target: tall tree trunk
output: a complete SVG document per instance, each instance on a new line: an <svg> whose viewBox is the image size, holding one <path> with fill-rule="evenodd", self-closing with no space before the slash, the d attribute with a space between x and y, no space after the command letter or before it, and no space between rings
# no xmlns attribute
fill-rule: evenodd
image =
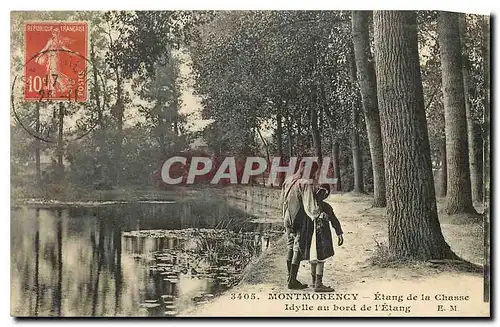
<svg viewBox="0 0 500 327"><path fill-rule="evenodd" d="M283 157L283 137L282 118L281 110L282 109L278 108L277 113L276 120L277 118L277 128L276 132L277 142L277 147L278 155L281 159L282 161Z"/></svg>
<svg viewBox="0 0 500 327"><path fill-rule="evenodd" d="M313 54L309 56L312 69L311 74L313 80L310 93L311 99L310 103L311 107L309 108L310 112L309 118L310 122L312 141L312 146L314 147L314 151L315 155L318 159L319 163L322 163L322 155L321 136L319 131L318 122L318 112L320 105L320 93L321 91L320 86L321 82L318 80L319 64L318 47L314 45L313 50ZM313 38L313 44L315 45L319 38L315 35Z"/></svg>
<svg viewBox="0 0 500 327"><path fill-rule="evenodd" d="M312 105L311 105L308 110L306 115L305 115L300 118L301 122L301 127L304 128L304 133L301 133L300 137L303 145L303 150L312 149L313 149L313 140L311 126Z"/></svg>
<svg viewBox="0 0 500 327"><path fill-rule="evenodd" d="M335 186L335 191L342 191L342 186L340 170L340 150L339 143L336 136L335 131L335 121L332 112L328 110L324 110L330 133L332 148L332 161L334 176L334 178L337 178L337 182Z"/></svg>
<svg viewBox="0 0 500 327"><path fill-rule="evenodd" d="M124 115L123 92L122 80L117 67L115 71L117 86L117 97L115 105L115 110L116 130L116 134L114 148L114 182L116 185L120 184L121 178L121 162L122 154L123 132L123 119Z"/></svg>
<svg viewBox="0 0 500 327"><path fill-rule="evenodd" d="M385 174L387 197L387 211L389 223L389 249L395 256L427 260L430 259L457 258L443 238L438 218L425 111L418 50L416 13L407 11L375 11L374 16L374 29L376 72L378 89L377 91L381 122L385 163Z"/></svg>
<svg viewBox="0 0 500 327"><path fill-rule="evenodd" d="M340 171L340 158L339 153L340 153L338 141L334 140L333 139L332 148L332 155L333 161L332 159L333 166L334 178L337 178L337 182L335 185L335 191L341 191L342 189L342 185Z"/></svg>
<svg viewBox="0 0 500 327"><path fill-rule="evenodd" d="M359 110L360 106L359 95L359 91L357 87L356 66L354 58L353 48L349 59L350 61L350 77L352 93L351 118L351 146L353 162L354 185L353 192L358 193L364 193L363 168L359 137L360 124L359 123Z"/></svg>
<svg viewBox="0 0 500 327"><path fill-rule="evenodd" d="M352 153L353 167L354 181L353 192L358 193L364 193L363 171L362 160L359 141L359 135L357 131L353 128L351 132L351 147ZM353 104L351 109L352 117L352 122L354 126L358 121L359 119L356 106Z"/></svg>
<svg viewBox="0 0 500 327"><path fill-rule="evenodd" d="M484 140L483 161L484 165L483 174L483 182L484 209L483 213L484 217L483 223L484 229L484 259L484 276L485 280L484 287L484 301L490 301L490 252L490 216L490 205L491 201L490 194L490 162L491 158L490 147L490 115L491 111L490 102L490 94L491 90L490 77L490 16L484 16L482 23L482 53L484 62L483 67L484 83L485 95L483 99L484 113Z"/></svg>
<svg viewBox="0 0 500 327"><path fill-rule="evenodd" d="M98 116L98 122L100 127L102 128L104 127L103 110L101 103L100 93L99 80L98 78L99 74L97 65L97 61L95 53L95 47L94 43L91 43L91 50L90 57L92 65L93 73L93 93L96 104Z"/></svg>
<svg viewBox="0 0 500 327"><path fill-rule="evenodd" d="M362 101L364 112L368 138L373 171L373 177L374 199L373 206L378 207L385 207L386 201L384 162L379 112L377 98L377 88L374 64L370 48L369 29L369 16L373 13L370 11L352 11L352 29L354 52Z"/></svg>
<svg viewBox="0 0 500 327"><path fill-rule="evenodd" d="M446 197L447 189L447 170L446 149L446 142L444 139L441 146L441 167L439 175L439 196L442 197Z"/></svg>
<svg viewBox="0 0 500 327"><path fill-rule="evenodd" d="M91 50L90 57L92 65L93 73L93 95L96 103L96 107L98 115L98 123L99 129L97 133L97 145L99 149L98 151L99 169L99 177L101 181L104 179L104 170L105 162L103 154L105 145L104 130L105 128L104 123L103 108L101 104L100 91L98 75L99 75L98 70L96 57L95 52L95 46L93 42L91 44Z"/></svg>
<svg viewBox="0 0 500 327"><path fill-rule="evenodd" d="M58 122L58 131L57 154L57 179L62 182L64 175L64 169L63 156L64 152L63 141L64 116L64 103L60 101L59 105Z"/></svg>
<svg viewBox="0 0 500 327"><path fill-rule="evenodd" d="M41 174L40 153L40 140L36 137L34 141L35 143L35 166L36 182L38 187L42 186L41 185ZM35 116L35 122L36 134L39 135L40 131L40 101L36 101Z"/></svg>
<svg viewBox="0 0 500 327"><path fill-rule="evenodd" d="M292 156L293 158L293 142L292 127L292 123L289 114L287 114L286 121L287 137L288 143L287 141L288 151L288 156L289 160Z"/></svg>
<svg viewBox="0 0 500 327"><path fill-rule="evenodd" d="M319 162L322 162L322 157L321 140L320 133L318 127L318 121L317 108L311 108L311 116L310 114L311 131L312 135L313 145L315 152L315 156L318 157ZM315 106L316 104L317 103L312 104Z"/></svg>
<svg viewBox="0 0 500 327"><path fill-rule="evenodd" d="M489 212L490 198L490 160L491 156L490 149L490 138L491 134L490 129L490 115L491 111L490 102L490 91L491 93L490 75L490 16L484 16L482 23L482 31L483 37L482 44L483 68L485 94L483 98L484 118L484 125L483 132L484 130L483 161L484 166L483 173L483 192L485 208L485 212Z"/></svg>
<svg viewBox="0 0 500 327"><path fill-rule="evenodd" d="M441 60L443 93L445 113L445 127L447 158L447 199L446 210L448 214L467 212L475 212L472 201L468 151L467 127L464 92L464 81L462 71L462 58L458 19L458 14L449 12L439 12L438 19L438 30Z"/></svg>
<svg viewBox="0 0 500 327"><path fill-rule="evenodd" d="M480 187L477 191L478 196L476 201L480 203L484 200L484 174L483 170L484 168L483 157L484 155L482 125L479 123L474 122L473 125L474 140L474 144L475 166L476 172L479 176L478 178ZM472 185L472 188L477 187L477 186Z"/></svg>
<svg viewBox="0 0 500 327"><path fill-rule="evenodd" d="M264 146L266 154L267 161L270 162L270 155L269 148L267 143L263 137L261 133L259 128L257 126L256 130Z"/></svg>
<svg viewBox="0 0 500 327"><path fill-rule="evenodd" d="M303 119L302 117L296 120L296 126L295 145L297 149L296 151L295 149L295 154L300 154L303 150L304 144L305 144L302 136L303 132Z"/></svg>
<svg viewBox="0 0 500 327"><path fill-rule="evenodd" d="M277 127L276 131L277 141L277 148L278 156L280 159L280 164L286 162L284 161L283 146L283 137L282 118L281 107L278 107L276 120L277 118ZM278 186L282 186L283 183L285 178L284 174L278 174Z"/></svg>
<svg viewBox="0 0 500 327"><path fill-rule="evenodd" d="M340 148L339 143L336 137L334 129L332 128L330 124L331 124L329 119L326 120L330 123L328 123L330 126L330 136L332 147L332 159L333 177L337 179L337 183L335 185L335 191L342 191L342 179L340 176Z"/></svg>
<svg viewBox="0 0 500 327"><path fill-rule="evenodd" d="M465 103L467 130L469 165L471 184L472 198L473 202L478 202L482 201L482 162L479 161L479 153L482 149L482 145L478 148L477 135L472 117L472 104L470 98L470 65L468 53L465 47L466 31L466 18L465 14L460 14L459 19L459 25L461 45L463 56L462 68Z"/></svg>
<svg viewBox="0 0 500 327"><path fill-rule="evenodd" d="M116 80L116 101L114 106L112 109L112 114L114 118L116 131L114 140L114 144L112 157L114 162L110 163L113 169L112 179L115 185L120 184L121 174L121 160L122 154L123 132L123 125L124 109L122 77L120 74L119 66L115 64L113 68ZM114 48L114 41L110 31L108 31L109 42L110 44L110 48Z"/></svg>

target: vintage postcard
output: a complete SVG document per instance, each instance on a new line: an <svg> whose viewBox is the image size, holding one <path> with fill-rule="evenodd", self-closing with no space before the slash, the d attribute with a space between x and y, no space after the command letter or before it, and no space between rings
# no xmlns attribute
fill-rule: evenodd
<svg viewBox="0 0 500 327"><path fill-rule="evenodd" d="M474 13L431 11L276 11L115 11L11 11L10 129L11 141L11 316L18 317L320 317L490 317L490 140L490 16Z"/></svg>

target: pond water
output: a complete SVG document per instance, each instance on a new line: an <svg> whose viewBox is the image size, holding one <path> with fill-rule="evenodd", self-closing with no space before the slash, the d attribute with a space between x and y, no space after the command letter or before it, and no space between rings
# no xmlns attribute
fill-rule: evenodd
<svg viewBox="0 0 500 327"><path fill-rule="evenodd" d="M269 217L256 217L250 214L245 205L224 199L203 198L196 200L181 200L147 203L111 203L89 207L75 206L54 208L49 206L33 205L11 209L11 314L15 316L174 316L188 307L202 304L238 283L248 262L268 246L270 241L282 235L281 223L262 222L262 218L273 218L272 210L258 214Z"/></svg>

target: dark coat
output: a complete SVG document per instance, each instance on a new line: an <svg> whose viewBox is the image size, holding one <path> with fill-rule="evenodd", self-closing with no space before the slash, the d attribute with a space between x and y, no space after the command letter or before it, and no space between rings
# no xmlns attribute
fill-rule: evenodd
<svg viewBox="0 0 500 327"><path fill-rule="evenodd" d="M317 220L316 227L316 245L318 260L324 260L334 255L333 240L330 225L331 223L337 235L343 234L340 222L333 212L333 208L327 203L323 201L318 201L321 211L326 213L328 217L328 220L321 218ZM310 248L314 231L314 222L308 217L308 219L304 219L304 223L301 230L301 260L310 260Z"/></svg>

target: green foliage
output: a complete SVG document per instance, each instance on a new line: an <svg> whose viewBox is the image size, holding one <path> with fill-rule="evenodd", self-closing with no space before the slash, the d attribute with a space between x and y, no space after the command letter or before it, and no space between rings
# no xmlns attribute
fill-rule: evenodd
<svg viewBox="0 0 500 327"><path fill-rule="evenodd" d="M214 119L217 125L207 128L207 137L214 137L207 142L217 151L225 151L235 154L247 154L257 150L258 133L266 123L274 130L272 149L277 149L276 139L278 111L282 118L283 130L290 130L286 134L282 131L283 146L291 137L296 154L311 153L310 116L311 110L321 111L320 128L325 139L329 134L324 111L335 113L328 116L333 120L332 132L339 137L345 133L350 102L345 100L349 97L351 90L349 83L345 48L350 40L350 26L348 16L342 12L253 11L249 12L220 12L212 22L200 29L201 40L189 48L196 76L195 88L203 99L204 117ZM216 132L217 126L224 126L224 131Z"/></svg>
<svg viewBox="0 0 500 327"><path fill-rule="evenodd" d="M437 11L419 11L417 16L419 25L418 33L419 43L419 49L421 61L421 68L425 105L431 150L431 156L436 167L439 167L441 147L445 140L444 129L444 107L441 80L442 76L440 59L439 54L439 44L437 41ZM474 123L480 125L483 120L483 108L482 101L484 94L482 66L481 39L478 35L481 35L481 29L479 15L466 14L466 33L463 35L465 48L463 49L464 57L469 60L470 88L469 98L471 102L471 115ZM478 133L482 132L478 127Z"/></svg>
<svg viewBox="0 0 500 327"><path fill-rule="evenodd" d="M112 163L113 158L106 154L111 152L113 148L114 130L103 130L104 135L96 135L100 132L93 133L93 134L77 143L70 144L66 151L66 158L70 164L68 172L71 183L78 185L85 185L98 188L111 183ZM124 129L123 138L122 161L121 163L123 179L130 185L151 185L151 174L157 168L159 147L157 143L151 138L148 130L142 126L138 125ZM104 148L97 147L98 138L103 137L107 140L104 144Z"/></svg>
<svg viewBox="0 0 500 327"><path fill-rule="evenodd" d="M203 23L211 18L211 12L181 11L110 11L105 13L103 18L108 25L118 36L114 41L110 41L110 51L106 55L106 61L112 68L120 68L125 78L130 78L137 73L141 73L143 68L147 73L154 74L155 66L160 59L169 59L164 55L167 48L178 48L182 44L188 43L197 36L192 31L194 26ZM114 37L109 33L110 40Z"/></svg>
<svg viewBox="0 0 500 327"><path fill-rule="evenodd" d="M176 11L156 11L102 12L81 11L77 12L30 12L12 13L12 52L14 56L11 74L22 74L24 37L23 25L26 20L86 20L90 26L88 82L90 101L83 104L66 103L64 140L71 140L65 144L64 156L69 164L66 168L67 178L71 184L94 186L101 184L112 185L118 169L121 176L120 180L128 183L151 184L151 175L166 152L174 152L185 149L191 140L185 128L186 117L179 114L180 98L179 62L173 58L170 51L194 40L198 36L193 27L210 19L212 12ZM14 175L24 176L29 169L24 168L29 161L30 168L34 158L35 140L19 124L13 117L11 121L12 154L11 159ZM54 112L54 105L45 104L41 111L47 112L41 122L42 135L57 136L57 120L49 113ZM34 123L34 103L25 103L15 109L23 114L24 120ZM40 142L42 154L55 155L56 143ZM137 104L135 100L142 100L142 106ZM129 117L139 121L130 123ZM74 142L78 135L82 137Z"/></svg>
<svg viewBox="0 0 500 327"><path fill-rule="evenodd" d="M138 105L140 114L146 119L142 126L150 131L151 137L155 140L163 156L169 151L174 153L185 149L187 145L186 142L186 136L183 128L186 122L186 116L179 113L181 102L181 87L179 63L179 59L167 52L154 67L154 74L150 76L139 77L135 80L134 87L138 96L146 103Z"/></svg>
<svg viewBox="0 0 500 327"><path fill-rule="evenodd" d="M484 120L484 109L482 101L485 95L483 65L482 46L481 41L482 37L477 37L482 35L481 22L483 16L479 15L467 14L465 18L466 19L465 44L465 48L463 50L468 61L470 76L470 91L469 98L471 102L471 115L474 123L479 124L483 124Z"/></svg>

